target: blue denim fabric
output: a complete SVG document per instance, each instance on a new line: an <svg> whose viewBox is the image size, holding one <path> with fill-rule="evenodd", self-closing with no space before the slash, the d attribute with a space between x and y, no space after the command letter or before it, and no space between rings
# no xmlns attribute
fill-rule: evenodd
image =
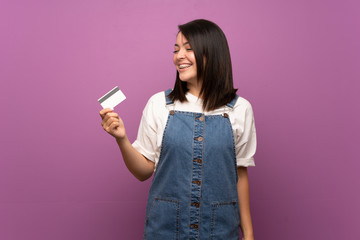
<svg viewBox="0 0 360 240"><path fill-rule="evenodd" d="M146 212L144 239L149 240L191 239L234 240L239 240L239 224L240 218L239 213L237 187L237 171L234 138L231 124L227 115L204 115L200 113L170 111L163 137L159 161L150 190ZM228 106L233 107L236 97ZM167 98L167 104L172 104L171 100Z"/></svg>

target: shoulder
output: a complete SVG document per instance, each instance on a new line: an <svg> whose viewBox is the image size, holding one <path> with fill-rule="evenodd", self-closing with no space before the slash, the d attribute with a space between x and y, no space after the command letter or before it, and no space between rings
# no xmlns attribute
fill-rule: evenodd
<svg viewBox="0 0 360 240"><path fill-rule="evenodd" d="M252 113L252 106L250 102L244 98L239 96L234 106L234 111L239 112L246 112L251 111Z"/></svg>
<svg viewBox="0 0 360 240"><path fill-rule="evenodd" d="M146 108L150 107L154 107L165 106L166 102L165 96L165 92L163 91L161 92L156 93L150 97L147 103Z"/></svg>
<svg viewBox="0 0 360 240"><path fill-rule="evenodd" d="M156 93L149 98L148 103L153 103L157 104L164 103L165 105L165 92L163 91L161 92Z"/></svg>
<svg viewBox="0 0 360 240"><path fill-rule="evenodd" d="M165 92L164 91L156 93L150 97L147 103L143 112L143 114L147 115L152 114L150 115L156 114L154 115L158 114L163 111L166 110L166 105Z"/></svg>
<svg viewBox="0 0 360 240"><path fill-rule="evenodd" d="M239 97L236 102L232 111L232 114L230 114L230 120L231 122L236 135L237 141L239 141L241 137L242 138L247 136L250 132L255 132L255 126L254 115L251 103L247 100L241 97Z"/></svg>

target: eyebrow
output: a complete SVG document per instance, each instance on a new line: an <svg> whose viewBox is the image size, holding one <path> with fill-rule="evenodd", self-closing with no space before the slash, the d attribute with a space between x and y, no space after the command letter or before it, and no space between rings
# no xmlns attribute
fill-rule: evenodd
<svg viewBox="0 0 360 240"><path fill-rule="evenodd" d="M188 44L189 45L190 45L189 42L185 42L183 45L183 46ZM181 47L179 45L175 43L174 46L179 47Z"/></svg>

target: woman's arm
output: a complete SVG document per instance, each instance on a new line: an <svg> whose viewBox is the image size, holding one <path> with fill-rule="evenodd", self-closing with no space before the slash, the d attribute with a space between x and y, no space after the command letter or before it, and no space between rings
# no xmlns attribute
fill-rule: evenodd
<svg viewBox="0 0 360 240"><path fill-rule="evenodd" d="M146 158L135 149L130 142L126 136L124 139L116 139L117 142L122 154L125 164L129 170L135 177L141 181L144 181L151 177L154 171L154 162L151 161Z"/></svg>
<svg viewBox="0 0 360 240"><path fill-rule="evenodd" d="M115 114L112 109L107 109L100 110L100 115L102 119L102 125L105 131L107 132L115 138L120 149L124 160L125 164L129 170L135 177L141 181L143 181L151 177L153 173L155 166L153 162L147 159L134 148L128 139L123 122L116 112Z"/></svg>
<svg viewBox="0 0 360 240"><path fill-rule="evenodd" d="M248 240L252 240L254 239L252 222L251 217L250 210L249 189L249 183L247 169L246 167L239 167L237 168L238 176L238 180L237 184L238 196L240 212L240 225L243 235L243 239Z"/></svg>

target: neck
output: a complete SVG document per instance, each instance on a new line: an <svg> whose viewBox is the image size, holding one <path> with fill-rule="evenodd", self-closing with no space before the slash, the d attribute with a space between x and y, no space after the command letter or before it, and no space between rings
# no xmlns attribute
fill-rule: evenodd
<svg viewBox="0 0 360 240"><path fill-rule="evenodd" d="M202 85L200 81L200 83L198 82L194 84L187 83L187 88L189 89L189 93L190 93L195 96L199 98L201 98L200 93Z"/></svg>

